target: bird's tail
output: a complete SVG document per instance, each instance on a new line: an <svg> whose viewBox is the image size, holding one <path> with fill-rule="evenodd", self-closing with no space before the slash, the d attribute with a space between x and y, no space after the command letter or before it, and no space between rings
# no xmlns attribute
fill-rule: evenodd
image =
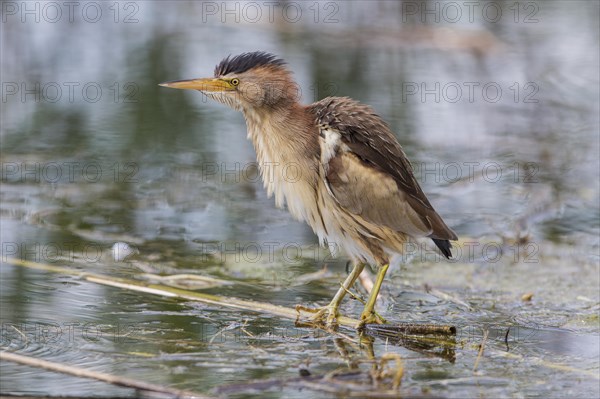
<svg viewBox="0 0 600 399"><path fill-rule="evenodd" d="M440 239L432 238L433 241L439 249L444 256L449 259L453 256L451 250L452 246L449 240Z"/></svg>

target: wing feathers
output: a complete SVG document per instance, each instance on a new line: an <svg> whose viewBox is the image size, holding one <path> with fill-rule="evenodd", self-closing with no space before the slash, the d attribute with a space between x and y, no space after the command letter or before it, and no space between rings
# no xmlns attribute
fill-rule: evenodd
<svg viewBox="0 0 600 399"><path fill-rule="evenodd" d="M447 240L456 240L457 236L444 222L431 205L415 178L410 164L397 140L385 122L370 107L347 98L330 97L316 103L309 107L316 117L321 128L339 133L338 147L326 149L330 155L327 160L325 179L330 191L338 203L349 211L362 217L371 222L417 237L430 236L444 255L448 256L450 244Z"/></svg>

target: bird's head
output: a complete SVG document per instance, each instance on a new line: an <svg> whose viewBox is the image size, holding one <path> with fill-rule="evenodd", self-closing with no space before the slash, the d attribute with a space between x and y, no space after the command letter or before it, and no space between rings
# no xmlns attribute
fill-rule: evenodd
<svg viewBox="0 0 600 399"><path fill-rule="evenodd" d="M246 111L254 111L264 108L277 108L297 101L299 92L298 87L292 78L290 71L286 67L284 61L271 54L264 52L250 52L223 59L215 68L214 77L172 81L159 84L165 87L199 90L215 100L228 105L235 109Z"/></svg>

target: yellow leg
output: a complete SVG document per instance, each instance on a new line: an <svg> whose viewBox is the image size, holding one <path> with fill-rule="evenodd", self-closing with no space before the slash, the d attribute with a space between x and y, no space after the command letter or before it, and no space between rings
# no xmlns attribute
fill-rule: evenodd
<svg viewBox="0 0 600 399"><path fill-rule="evenodd" d="M331 324L337 316L339 307L340 307L342 301L346 294L354 284L363 270L365 265L361 263L356 264L351 272L336 293L334 297L328 306L328 311L327 324Z"/></svg>
<svg viewBox="0 0 600 399"><path fill-rule="evenodd" d="M376 279L367 302L362 313L361 314L360 319L361 321L357 327L359 328L367 324L375 323L380 324L385 323L385 320L376 314L374 310L376 301L382 284L390 264L387 264L380 267L377 274Z"/></svg>
<svg viewBox="0 0 600 399"><path fill-rule="evenodd" d="M344 281L331 301L328 305L322 308L313 309L298 305L296 307L297 312L304 311L316 314L312 317L312 321L316 324L323 324L323 319L326 313L327 315L325 321L327 326L331 326L335 324L336 319L338 315L338 310L342 301L346 294L354 284L363 270L365 265L361 263L355 265L351 272Z"/></svg>

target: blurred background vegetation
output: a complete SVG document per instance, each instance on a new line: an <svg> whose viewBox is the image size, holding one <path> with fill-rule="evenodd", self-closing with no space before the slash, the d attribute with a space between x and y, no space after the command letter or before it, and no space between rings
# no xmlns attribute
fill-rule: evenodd
<svg viewBox="0 0 600 399"><path fill-rule="evenodd" d="M571 329L582 334L598 334L599 197L599 3L595 1L480 1L470 2L400 1L300 2L124 1L120 2L2 2L1 27L1 234L3 262L0 281L4 348L27 351L38 356L202 391L223 383L289 373L310 353L323 371L338 365L312 344L270 343L266 349L279 357L266 357L252 367L238 362L242 353L257 358L244 342L223 342L217 352L198 337L200 326L220 326L239 321L239 315L163 299L150 298L9 266L8 256L77 267L115 275L135 275L141 271L202 273L253 284L230 289L227 293L287 305L323 300L333 292L345 262L315 248L317 241L310 229L274 207L256 176L253 148L245 138L244 117L197 94L159 88L162 81L211 76L215 65L227 55L262 49L284 58L296 75L305 104L331 95L349 96L372 105L390 124L415 167L416 174L437 209L465 242L490 243L504 251L497 262L480 250L452 265L413 256L404 270L392 272L387 310L393 315L424 305L430 313L425 319L444 322L453 311L459 323L501 322ZM19 322L29 326L75 323L113 326L124 320L135 322L136 346L105 338L93 342L78 336L54 345L33 339L22 341L7 327ZM49 374L34 388L31 369L1 364L2 392L60 394L68 387L71 394L131 393ZM597 371L598 342L588 338L558 351L566 363ZM472 316L422 295L421 283L438 284L478 309ZM486 372L500 381L490 392L510 396L533 389L533 381L507 376L505 368L495 365ZM553 382L583 394L599 394L593 382L574 387L552 372L541 372L533 378L555 394ZM114 260L111 248L118 241L134 247L137 266ZM304 274L319 271L326 260L333 268L324 280L290 286ZM444 396L477 396L478 388L466 383L455 390L440 389ZM410 387L435 378L416 367L405 384ZM520 296L531 291L537 301L524 319ZM469 366L445 366L445 379L464 377ZM285 323L248 316L257 329ZM546 356L546 346L529 348L537 356ZM286 245L299 249L292 257L282 251Z"/></svg>

